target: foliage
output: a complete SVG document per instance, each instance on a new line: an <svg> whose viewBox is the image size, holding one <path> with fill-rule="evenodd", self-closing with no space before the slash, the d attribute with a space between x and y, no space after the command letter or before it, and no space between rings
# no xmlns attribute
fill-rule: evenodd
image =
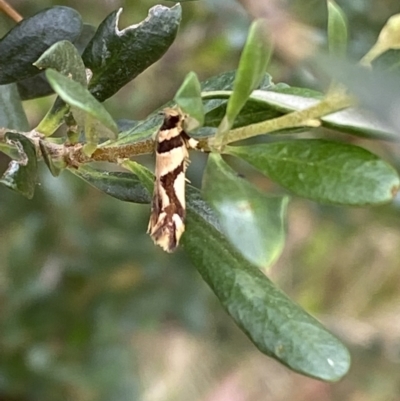
<svg viewBox="0 0 400 401"><path fill-rule="evenodd" d="M200 84L194 73L188 75L173 100L189 114L191 134L200 141L201 150L210 152L201 190L187 186L187 229L183 239L183 248L200 274L220 300L223 307L261 352L273 357L297 372L326 381L336 381L345 375L351 363L346 347L317 321L292 301L271 282L260 269L267 269L281 253L285 239L286 211L289 196L264 193L226 164L243 160L292 193L318 202L351 206L378 205L393 200L400 186L398 174L392 166L370 151L344 141L303 138L300 134L324 126L341 133L381 140L396 139L400 123L396 111L391 106L397 98L397 75L386 72L398 62L398 54L383 63L387 54L383 51L372 58L372 71L340 59L346 51L347 25L341 9L329 0L329 47L332 54L315 56L313 63L335 81L326 94L273 82L266 70L271 48L265 35L264 21L256 20L251 27L237 71L222 73ZM150 203L154 177L145 166L126 159L154 151L153 137L163 121L157 110L142 121L131 121L119 133L117 124L101 103L119 90L162 56L174 41L181 19L181 5L169 7L154 6L145 21L120 31L117 26L121 11L111 13L82 48L78 45L84 26L78 13L68 7L53 7L24 20L13 28L0 42L0 110L10 110L0 114L0 150L12 159L0 182L23 196L32 199L37 179L38 161L43 159L54 176L65 170L119 200L137 203ZM35 99L51 89L59 96L39 126L27 131L25 116L15 89L23 80L25 98ZM338 82L345 84L360 100L362 105L373 110L380 119L365 115ZM109 168L87 165L97 161L105 161L128 171L113 171ZM64 123L68 130L62 138L54 137L56 129ZM258 137L237 147L233 142ZM386 51L398 46L389 42ZM46 70L44 92L42 68ZM276 141L275 136L292 135Z"/></svg>

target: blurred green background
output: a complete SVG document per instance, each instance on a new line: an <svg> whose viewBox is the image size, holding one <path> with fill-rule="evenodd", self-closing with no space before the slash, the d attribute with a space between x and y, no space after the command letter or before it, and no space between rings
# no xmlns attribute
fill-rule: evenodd
<svg viewBox="0 0 400 401"><path fill-rule="evenodd" d="M293 197L289 210L288 239L283 255L269 273L274 281L305 308L320 319L350 347L353 359L352 371L339 383L327 384L295 374L259 352L231 321L181 250L171 256L163 253L146 234L149 206L124 203L104 195L67 172L55 179L43 167L34 199L29 201L4 188L0 194L0 401L59 401L135 400L156 401L178 400L210 401L307 400L400 401L400 257L399 202L377 208L344 208L320 205ZM203 0L183 4L183 22L175 43L161 60L104 104L115 118L141 119L171 98L187 73L193 70L203 79L236 67L250 21L242 7L233 0ZM359 58L369 50L388 17L400 11L399 0L355 0L339 2L350 21L350 55ZM14 0L9 2L25 17L57 3L78 9L85 21L97 26L111 11L123 6L120 28L142 21L151 6L171 2L106 0L64 1L39 0L35 1ZM324 0L294 0L284 2L297 18L313 27L323 47L326 40L326 5ZM299 66L287 64L276 56L268 69L275 81L308 87L317 87L316 80ZM54 96L23 103L31 126L36 126L54 100ZM398 165L399 146L357 139L356 143L366 147ZM200 184L206 156L195 154L188 175L195 186ZM263 189L280 190L245 166L240 169ZM0 37L13 26L13 21L0 14ZM147 157L140 160L151 165L153 158ZM5 170L6 160L1 158L0 169Z"/></svg>

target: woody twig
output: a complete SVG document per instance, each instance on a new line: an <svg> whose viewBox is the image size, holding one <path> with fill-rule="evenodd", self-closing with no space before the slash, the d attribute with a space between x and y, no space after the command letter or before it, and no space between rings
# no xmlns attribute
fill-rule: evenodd
<svg viewBox="0 0 400 401"><path fill-rule="evenodd" d="M0 0L0 11L7 15L16 22L20 22L23 18L15 9L4 0Z"/></svg>

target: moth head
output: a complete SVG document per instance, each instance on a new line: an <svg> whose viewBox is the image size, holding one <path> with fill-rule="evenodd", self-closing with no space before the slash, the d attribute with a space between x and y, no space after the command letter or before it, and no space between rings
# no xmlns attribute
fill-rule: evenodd
<svg viewBox="0 0 400 401"><path fill-rule="evenodd" d="M176 127L181 126L185 118L184 114L179 107L174 107L176 108L166 108L163 110L164 120L163 128L161 129L171 129Z"/></svg>

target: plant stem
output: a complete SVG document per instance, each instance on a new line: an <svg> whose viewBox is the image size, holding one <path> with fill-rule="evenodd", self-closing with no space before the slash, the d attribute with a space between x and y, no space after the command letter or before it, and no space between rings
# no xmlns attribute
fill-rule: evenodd
<svg viewBox="0 0 400 401"><path fill-rule="evenodd" d="M13 7L8 4L6 0L0 0L0 11L2 11L17 23L24 19L23 18Z"/></svg>
<svg viewBox="0 0 400 401"><path fill-rule="evenodd" d="M99 147L89 156L83 151L84 143L79 143L72 145L59 144L53 143L47 140L44 135L34 130L29 132L18 132L31 140L35 147L37 154L41 156L41 151L39 143L41 141L45 142L46 150L54 160L62 160L68 166L77 167L81 164L97 161L104 161L112 163L117 163L122 159L128 159L137 155L150 154L154 152L154 139L148 139L135 143L115 146ZM206 138L199 141L197 148L208 153L209 149ZM0 128L0 144L5 141L5 134L8 132L17 132L6 128Z"/></svg>
<svg viewBox="0 0 400 401"><path fill-rule="evenodd" d="M246 139L263 134L268 134L285 129L299 127L307 125L324 116L338 111L349 106L353 105L354 101L347 95L341 91L339 92L330 94L330 95L317 104L306 109L292 112L283 116L232 130L227 135L225 144Z"/></svg>

